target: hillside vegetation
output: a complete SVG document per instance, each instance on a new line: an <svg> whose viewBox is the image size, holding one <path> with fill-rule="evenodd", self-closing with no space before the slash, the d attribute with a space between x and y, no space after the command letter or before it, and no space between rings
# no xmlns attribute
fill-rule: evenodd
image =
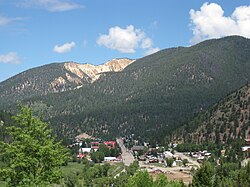
<svg viewBox="0 0 250 187"><path fill-rule="evenodd" d="M183 138L184 142L202 143L213 142L217 144L230 144L233 140L238 139L250 138L250 86L249 84L231 94L220 102L209 109L204 113L199 115L178 131L175 138Z"/></svg>
<svg viewBox="0 0 250 187"><path fill-rule="evenodd" d="M163 141L163 137L170 134L177 128L181 126L196 115L210 107L233 91L238 89L247 83L250 79L250 40L237 36L226 37L226 38L210 40L201 43L191 47L182 47L167 49L146 57L137 60L120 72L115 72L105 73L96 81L81 88L61 93L48 94L44 96L37 95L37 96L26 94L25 97L19 97L23 102L31 104L37 111L48 111L42 114L50 123L58 135L70 137L83 132L96 136L114 136L133 133L139 138L155 141ZM6 107L5 96L1 96L0 105L2 109L12 109ZM8 101L15 109L15 103L10 100ZM10 84L8 81L3 84Z"/></svg>
<svg viewBox="0 0 250 187"><path fill-rule="evenodd" d="M73 62L55 63L50 64L28 70L23 72L4 81L0 85L0 94L1 106L4 108L8 107L9 105L21 100L30 98L34 96L41 96L46 95L52 93L57 93L77 89L98 80L102 73L107 72L117 72L121 71L128 65L134 62L134 60L128 59L114 59L109 61L104 64L97 66L89 64L81 64Z"/></svg>

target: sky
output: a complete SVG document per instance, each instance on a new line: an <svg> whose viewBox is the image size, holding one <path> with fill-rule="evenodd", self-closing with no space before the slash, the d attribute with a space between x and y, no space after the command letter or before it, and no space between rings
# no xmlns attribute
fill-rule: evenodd
<svg viewBox="0 0 250 187"><path fill-rule="evenodd" d="M90 63L95 65L102 64L114 58L125 58L138 59L166 48L182 46L187 47L208 39L215 38L219 38L231 35L240 35L250 39L250 0L216 0L212 1L192 0L0 0L0 83L8 78L31 68L55 62L61 62L72 61L80 63Z"/></svg>

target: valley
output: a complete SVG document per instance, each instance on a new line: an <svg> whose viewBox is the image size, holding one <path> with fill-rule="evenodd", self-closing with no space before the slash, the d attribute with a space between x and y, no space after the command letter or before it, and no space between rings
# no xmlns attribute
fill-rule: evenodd
<svg viewBox="0 0 250 187"><path fill-rule="evenodd" d="M247 84L249 78L249 39L237 36L233 36L220 39L209 40L190 47L182 47L166 49L135 61L126 59L110 61L110 68L100 66L94 71L87 65L79 65L72 63L51 64L26 71L0 84L0 109L11 112L15 112L16 106L16 101L29 105L35 109L34 113L40 113L44 116L44 120L48 121L55 132L60 138L67 137L72 138L80 133L87 133L94 136L103 137L110 137L133 133L146 141L161 141L175 130L225 97L229 94ZM94 77L93 72L97 72L98 80ZM28 88L24 83L30 82ZM120 62L124 65L113 65ZM115 71L109 73L107 69ZM51 84L55 85L51 91ZM98 75L98 71L104 72Z"/></svg>
<svg viewBox="0 0 250 187"><path fill-rule="evenodd" d="M188 1L158 1L110 0L106 1L58 0L0 0L0 171L0 187L250 187L250 4L249 0L227 1L206 1L202 0Z"/></svg>
<svg viewBox="0 0 250 187"><path fill-rule="evenodd" d="M0 137L3 142L11 141L7 129L14 123L11 116L16 115L19 106L28 106L33 112L37 116L48 124L57 140L61 140L70 154L68 165L63 168L65 184L73 181L82 185L91 184L100 185L106 179L107 185L112 184L123 186L120 180L131 181L138 175L145 175L152 182L156 182L161 174L170 179L169 183L183 186L200 182L198 172L208 172L216 178L214 182L222 184L236 182L235 173L247 173L249 164L240 164L248 162L250 148L246 142L250 135L249 116L250 106L249 75L250 61L250 40L236 35L219 39L208 40L190 47L182 47L166 49L138 60L122 59L114 59L102 65L97 66L72 62L50 64L28 70L0 83ZM220 174L223 168L232 169L231 173ZM243 184L247 183L247 179L241 178ZM82 168L78 164L85 168L84 172L77 169ZM98 176L93 172L104 172ZM79 175L70 175L77 171ZM78 137L77 141L73 141L75 137Z"/></svg>

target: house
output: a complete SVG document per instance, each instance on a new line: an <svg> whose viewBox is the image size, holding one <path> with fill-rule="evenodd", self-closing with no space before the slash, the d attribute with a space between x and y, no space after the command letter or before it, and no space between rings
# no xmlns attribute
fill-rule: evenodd
<svg viewBox="0 0 250 187"><path fill-rule="evenodd" d="M88 154L91 153L91 149L93 148L80 148L79 150L79 154L80 153Z"/></svg>
<svg viewBox="0 0 250 187"><path fill-rule="evenodd" d="M209 157L211 156L211 153L208 152L204 154L204 156Z"/></svg>
<svg viewBox="0 0 250 187"><path fill-rule="evenodd" d="M242 146L242 151L245 152L250 152L250 146L244 146L243 148Z"/></svg>
<svg viewBox="0 0 250 187"><path fill-rule="evenodd" d="M165 158L172 158L174 156L170 151L166 151L162 154L164 154Z"/></svg>
<svg viewBox="0 0 250 187"><path fill-rule="evenodd" d="M100 142L90 142L92 148L92 146L99 146L100 144Z"/></svg>
<svg viewBox="0 0 250 187"><path fill-rule="evenodd" d="M133 146L132 149L132 151L144 151L144 146Z"/></svg>
<svg viewBox="0 0 250 187"><path fill-rule="evenodd" d="M116 141L104 141L103 144L110 149L111 149L115 148L116 144ZM95 150L95 151L99 149L99 148L102 143L101 143L97 141L89 143L91 144L91 148Z"/></svg>
<svg viewBox="0 0 250 187"><path fill-rule="evenodd" d="M116 161L116 157L104 157L104 162L107 162Z"/></svg>
<svg viewBox="0 0 250 187"><path fill-rule="evenodd" d="M90 145L91 143L91 148L95 151L97 151L99 149L100 143L98 142L91 142Z"/></svg>
<svg viewBox="0 0 250 187"><path fill-rule="evenodd" d="M79 155L78 153L77 158L83 158L90 154L92 149L93 148L81 148L77 151L79 151Z"/></svg>
<svg viewBox="0 0 250 187"><path fill-rule="evenodd" d="M116 144L116 141L104 141L103 144L107 147L111 149L115 148Z"/></svg>

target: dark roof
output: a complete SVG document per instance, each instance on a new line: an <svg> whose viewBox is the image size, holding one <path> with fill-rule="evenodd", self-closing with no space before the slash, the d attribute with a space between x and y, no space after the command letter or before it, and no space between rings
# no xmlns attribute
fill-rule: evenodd
<svg viewBox="0 0 250 187"><path fill-rule="evenodd" d="M144 150L144 146L133 146L132 149L134 151L139 151Z"/></svg>

